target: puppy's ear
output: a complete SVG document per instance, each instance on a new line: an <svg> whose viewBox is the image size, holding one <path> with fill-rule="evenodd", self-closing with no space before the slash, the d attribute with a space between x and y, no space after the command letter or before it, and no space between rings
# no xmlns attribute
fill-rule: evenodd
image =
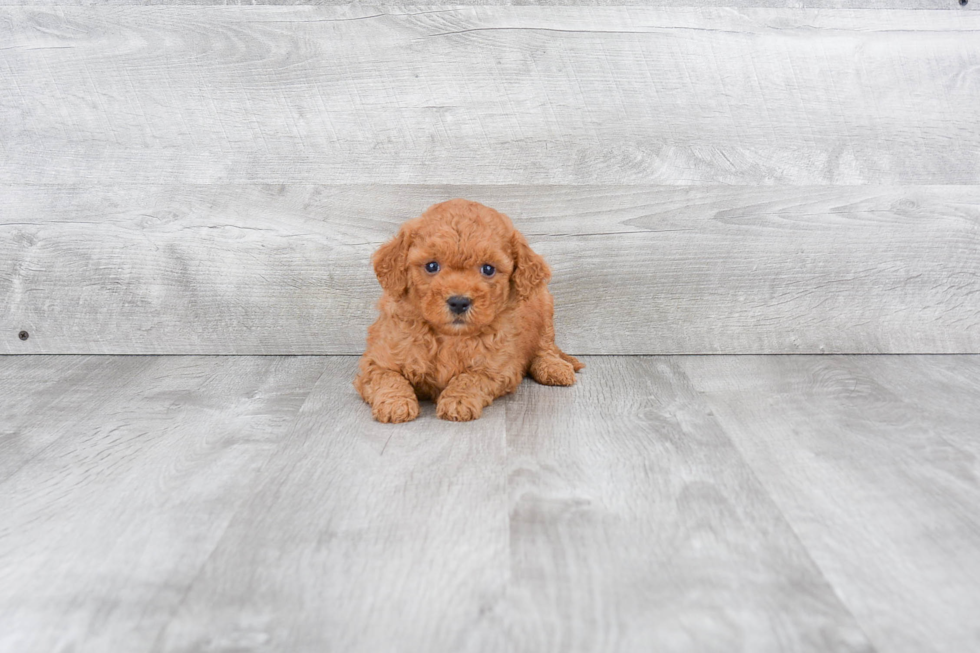
<svg viewBox="0 0 980 653"><path fill-rule="evenodd" d="M399 297L407 291L408 283L407 255L412 239L412 231L407 225L403 225L395 237L381 246L374 254L372 258L373 265L379 282L386 292Z"/></svg>
<svg viewBox="0 0 980 653"><path fill-rule="evenodd" d="M511 282L515 293L519 301L525 301L540 287L549 281L551 274L550 269L542 257L531 249L523 235L515 231L511 237L514 263L514 268L511 278Z"/></svg>

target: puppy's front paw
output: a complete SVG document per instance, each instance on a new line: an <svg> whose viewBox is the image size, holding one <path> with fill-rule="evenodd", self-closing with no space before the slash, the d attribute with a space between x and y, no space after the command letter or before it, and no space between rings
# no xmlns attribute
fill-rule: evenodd
<svg viewBox="0 0 980 653"><path fill-rule="evenodd" d="M575 371L572 364L555 356L542 356L537 358L532 362L530 370L531 374L535 381L544 385L559 386L572 386L575 382Z"/></svg>
<svg viewBox="0 0 980 653"><path fill-rule="evenodd" d="M444 392L440 395L437 405L437 416L442 419L453 421L470 421L479 418L482 412L483 403L479 397L470 396L446 392Z"/></svg>
<svg viewBox="0 0 980 653"><path fill-rule="evenodd" d="M378 421L384 423L401 423L411 421L418 417L419 413L419 405L418 400L414 397L390 397L392 398L378 399L372 407L372 415Z"/></svg>

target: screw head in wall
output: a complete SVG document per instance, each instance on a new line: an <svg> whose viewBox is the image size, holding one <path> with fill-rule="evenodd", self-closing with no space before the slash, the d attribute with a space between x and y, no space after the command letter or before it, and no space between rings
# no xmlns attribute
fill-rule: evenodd
<svg viewBox="0 0 980 653"><path fill-rule="evenodd" d="M18 334L19 339L23 341L25 341L29 338L29 334L26 330L21 330Z"/></svg>
<svg viewBox="0 0 980 653"><path fill-rule="evenodd" d="M959 4L962 6L966 6L967 5L969 0L959 0Z"/></svg>

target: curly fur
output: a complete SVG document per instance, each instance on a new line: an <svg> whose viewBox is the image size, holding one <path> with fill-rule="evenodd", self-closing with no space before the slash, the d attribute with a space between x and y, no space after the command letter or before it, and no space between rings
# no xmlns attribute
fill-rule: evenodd
<svg viewBox="0 0 980 653"><path fill-rule="evenodd" d="M553 299L547 287L551 272L544 260L532 250L507 216L475 202L457 199L434 205L420 216L403 224L397 236L377 249L372 263L384 293L378 305L380 315L368 331L367 348L360 361L360 373L353 384L380 422L406 422L419 415L419 399L434 399L438 417L455 421L475 420L494 398L513 392L528 373L541 384L567 386L574 384L576 372L585 365L559 350L554 341ZM472 304L462 317L451 313L446 301L452 296L466 296ZM480 272L484 264L494 265L496 272L489 278ZM435 260L442 268L435 274L426 271L425 265Z"/></svg>

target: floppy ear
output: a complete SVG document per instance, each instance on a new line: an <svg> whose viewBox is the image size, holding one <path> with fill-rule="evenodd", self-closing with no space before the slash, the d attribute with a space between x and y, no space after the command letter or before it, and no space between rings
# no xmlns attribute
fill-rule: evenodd
<svg viewBox="0 0 980 653"><path fill-rule="evenodd" d="M531 249L523 235L515 231L511 237L514 263L514 268L511 278L513 288L519 301L525 301L540 287L548 282L551 275L550 270L543 258Z"/></svg>
<svg viewBox="0 0 980 653"><path fill-rule="evenodd" d="M411 230L404 224L395 237L381 246L373 255L372 261L378 280L385 291L399 297L407 291L408 282L407 255L412 236Z"/></svg>

